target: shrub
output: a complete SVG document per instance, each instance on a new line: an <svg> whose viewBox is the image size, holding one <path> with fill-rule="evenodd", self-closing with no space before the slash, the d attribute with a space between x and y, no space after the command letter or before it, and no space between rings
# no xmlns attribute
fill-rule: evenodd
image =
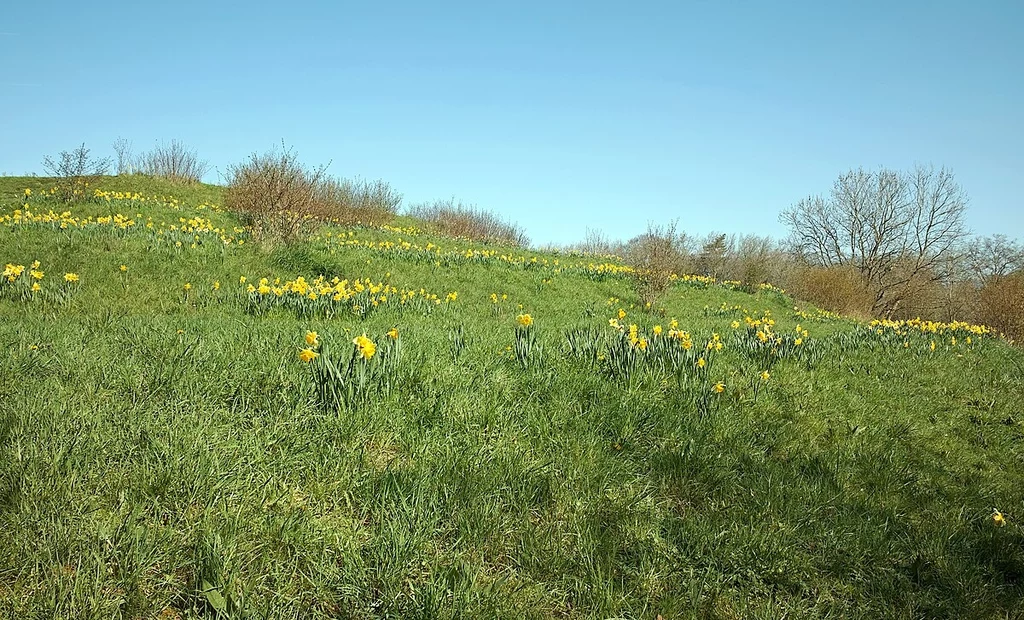
<svg viewBox="0 0 1024 620"><path fill-rule="evenodd" d="M980 316L983 323L998 330L1011 339L1017 342L1024 340L1024 271L1019 271L1014 274L1007 276L997 276L989 278L981 289L979 296Z"/></svg>
<svg viewBox="0 0 1024 620"><path fill-rule="evenodd" d="M282 145L282 149L260 154L252 154L248 160L228 169L228 185L224 201L226 207L242 214L256 237L274 237L289 241L297 238L319 222L377 224L391 221L400 207L402 196L383 180L369 182L332 178L327 175L325 166L310 169L300 163L294 151Z"/></svg>
<svg viewBox="0 0 1024 620"><path fill-rule="evenodd" d="M72 151L62 151L56 159L47 156L43 162L44 170L54 179L57 197L64 202L74 202L87 198L87 188L99 177L107 173L111 163L109 159L96 159L89 156L90 151L84 143Z"/></svg>
<svg viewBox="0 0 1024 620"><path fill-rule="evenodd" d="M524 230L516 224L505 221L497 214L481 209L474 205L467 205L453 198L415 205L409 209L409 215L428 223L439 233L447 236L463 238L484 243L493 243L525 247L530 243Z"/></svg>
<svg viewBox="0 0 1024 620"><path fill-rule="evenodd" d="M402 202L402 195L383 180L370 181L341 179L324 177L316 187L315 215L320 219L342 224L367 224L374 225L390 222L397 214Z"/></svg>
<svg viewBox="0 0 1024 620"><path fill-rule="evenodd" d="M315 218L319 199L318 190L322 190L325 178L325 168L307 169L298 160L294 150L284 147L279 151L272 151L262 154L253 154L244 162L228 168L228 185L224 199L225 207L241 214L256 238L275 237L288 241L298 238Z"/></svg>
<svg viewBox="0 0 1024 620"><path fill-rule="evenodd" d="M673 274L689 273L690 259L685 235L676 233L677 222L673 221L665 226L656 226L649 223L647 232L630 240L626 248L626 261L633 268L634 286L642 304L647 308L652 307L671 284Z"/></svg>
<svg viewBox="0 0 1024 620"><path fill-rule="evenodd" d="M792 283L790 292L796 296L829 311L869 319L875 299L869 284L856 268L851 266L835 266L833 267L806 267Z"/></svg>
<svg viewBox="0 0 1024 620"><path fill-rule="evenodd" d="M195 150L189 148L177 140L173 140L168 144L159 144L150 151L139 155L133 166L134 171L144 174L182 183L199 183L209 169L209 164L199 159ZM123 147L123 144L114 143L119 155L119 174L120 172L120 162L123 157L118 147Z"/></svg>

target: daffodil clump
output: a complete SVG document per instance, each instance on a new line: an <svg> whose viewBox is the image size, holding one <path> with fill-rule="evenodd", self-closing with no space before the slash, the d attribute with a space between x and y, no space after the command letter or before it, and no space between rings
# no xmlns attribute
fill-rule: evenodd
<svg viewBox="0 0 1024 620"><path fill-rule="evenodd" d="M514 331L514 342L512 346L512 356L519 365L524 368L539 363L541 355L541 348L538 344L534 327L534 319L531 314L525 313L517 315Z"/></svg>
<svg viewBox="0 0 1024 620"><path fill-rule="evenodd" d="M913 353L923 353L929 355L951 352L958 354L976 347L982 342L995 336L995 332L986 326L954 321L948 323L915 319L904 321L876 320L841 337L851 346L858 346L868 342L897 350L901 349Z"/></svg>
<svg viewBox="0 0 1024 620"><path fill-rule="evenodd" d="M738 321L733 321L731 325L737 349L762 368L770 368L782 359L794 359L804 361L809 366L820 360L823 350L811 339L809 331L799 323L792 332L776 332L776 323L770 311L766 310L761 317L756 319L750 316L745 316L742 324Z"/></svg>
<svg viewBox="0 0 1024 620"><path fill-rule="evenodd" d="M80 285L80 276L76 273L66 273L54 284L48 284L47 275L42 266L40 261L36 260L31 263L28 268L22 264L6 263L0 277L0 299L8 299L14 301L43 301L62 304L67 304Z"/></svg>
<svg viewBox="0 0 1024 620"><path fill-rule="evenodd" d="M671 319L666 326L659 324L643 329L636 323L625 324L628 313L622 307L607 322L614 335L602 352L597 355L597 360L602 370L612 379L630 382L641 374L647 374L664 370L676 377L677 383L688 388L706 384L711 374L715 359L725 346L721 336L715 332L705 340L697 341L691 333L680 328L677 319ZM583 333L575 333L572 338L576 341L572 348L587 350L595 345L582 339Z"/></svg>
<svg viewBox="0 0 1024 620"><path fill-rule="evenodd" d="M402 345L397 327L392 327L381 337L375 340L364 333L353 338L350 346L342 346L338 351L332 351L328 339L313 331L307 331L297 354L299 362L310 366L313 378L314 395L318 403L326 409L338 411L352 408L375 396L381 396L390 393L396 382L396 373L402 357Z"/></svg>
<svg viewBox="0 0 1024 620"><path fill-rule="evenodd" d="M211 220L201 217L179 217L176 222L156 221L150 216L143 221L141 212L133 216L121 213L105 216L76 217L71 210L34 212L26 204L23 209L16 209L7 214L0 214L0 224L11 227L42 226L70 233L76 231L80 234L114 234L123 236L129 233L143 236L155 245L169 246L179 250L189 248L194 249L206 245L220 246L243 245L248 236L244 228L236 226L230 229L215 226Z"/></svg>
<svg viewBox="0 0 1024 620"><path fill-rule="evenodd" d="M301 316L319 316L330 317L346 314L364 317L381 308L390 308L428 314L443 303L454 304L458 296L457 292L450 292L443 298L424 289L399 289L383 281L375 282L369 278L352 280L335 278L329 280L321 276L308 281L302 276L286 281L264 277L255 283L249 283L247 276L240 276L240 283L244 288L244 298L247 309L253 314L261 314L276 308L284 308L295 312Z"/></svg>

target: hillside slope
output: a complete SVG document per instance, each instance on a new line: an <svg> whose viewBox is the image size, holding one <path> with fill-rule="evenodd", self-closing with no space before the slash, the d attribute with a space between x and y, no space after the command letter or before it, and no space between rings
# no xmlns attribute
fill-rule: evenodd
<svg viewBox="0 0 1024 620"><path fill-rule="evenodd" d="M610 259L497 248L431 236L408 223L386 228L328 228L292 246L255 243L232 214L220 211L218 187L177 188L141 178L104 180L97 199L67 208L46 199L44 179L0 179L0 404L0 617L158 618L590 617L1014 617L1024 613L1024 355L976 326L922 323L869 326L799 307L770 287L752 295L700 279L680 278L657 308L640 309L626 268Z"/></svg>

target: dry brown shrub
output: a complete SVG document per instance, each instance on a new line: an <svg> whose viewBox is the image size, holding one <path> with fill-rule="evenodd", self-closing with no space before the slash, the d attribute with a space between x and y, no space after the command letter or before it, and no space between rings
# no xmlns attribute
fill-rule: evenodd
<svg viewBox="0 0 1024 620"><path fill-rule="evenodd" d="M382 180L368 182L332 178L327 175L325 166L310 169L299 162L294 151L282 145L282 150L252 155L243 163L230 167L228 171L228 188L225 194L225 206L243 215L255 236L277 238L287 241L295 240L320 223L327 222L346 224L357 223L375 225L391 221L400 207L402 196Z"/></svg>
<svg viewBox="0 0 1024 620"><path fill-rule="evenodd" d="M341 224L354 224L375 225L387 223L394 219L402 203L402 195L383 180L370 181L328 178L326 176L316 188L315 216L323 220Z"/></svg>
<svg viewBox="0 0 1024 620"><path fill-rule="evenodd" d="M295 240L314 222L317 211L317 189L326 177L324 167L308 170L298 160L292 149L284 148L279 152L273 151L262 154L252 154L249 159L228 169L228 187L225 193L224 203L227 208L240 213L257 238L275 237L287 241Z"/></svg>
<svg viewBox="0 0 1024 620"><path fill-rule="evenodd" d="M1024 272L1020 271L1008 276L997 276L988 279L982 288L979 295L980 318L983 323L998 330L1011 339L1017 342L1024 341Z"/></svg>
<svg viewBox="0 0 1024 620"><path fill-rule="evenodd" d="M806 267L793 283L791 293L824 309L850 316L869 319L875 298L867 281L855 267Z"/></svg>
<svg viewBox="0 0 1024 620"><path fill-rule="evenodd" d="M409 215L428 223L437 232L446 236L462 238L484 243L492 243L524 247L530 243L524 230L517 224L505 221L495 213L481 209L473 205L467 205L453 198L415 205L409 209Z"/></svg>
<svg viewBox="0 0 1024 620"><path fill-rule="evenodd" d="M632 239L627 243L625 251L627 263L634 268L634 285L643 307L652 308L672 283L672 275L689 273L692 267L692 261L686 245L686 236L677 233L677 222L673 221L664 226L649 224L647 232Z"/></svg>

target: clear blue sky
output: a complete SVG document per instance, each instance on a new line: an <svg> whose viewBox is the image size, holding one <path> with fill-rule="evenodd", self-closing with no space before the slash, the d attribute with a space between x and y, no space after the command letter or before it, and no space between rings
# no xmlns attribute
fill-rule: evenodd
<svg viewBox="0 0 1024 620"><path fill-rule="evenodd" d="M352 3L54 2L8 2L0 14L0 173L41 172L42 157L82 143L107 156L118 135L131 139L137 151L175 137L193 146L218 169L286 141L308 164L327 163L336 175L386 179L405 194L406 203L455 196L520 222L536 243L580 240L589 226L623 239L676 217L684 230L703 235L711 230L784 235L776 214L805 195L827 191L837 175L854 166L908 168L918 163L950 166L972 199L967 223L977 232L1024 237L1024 2L571 2Z"/></svg>

